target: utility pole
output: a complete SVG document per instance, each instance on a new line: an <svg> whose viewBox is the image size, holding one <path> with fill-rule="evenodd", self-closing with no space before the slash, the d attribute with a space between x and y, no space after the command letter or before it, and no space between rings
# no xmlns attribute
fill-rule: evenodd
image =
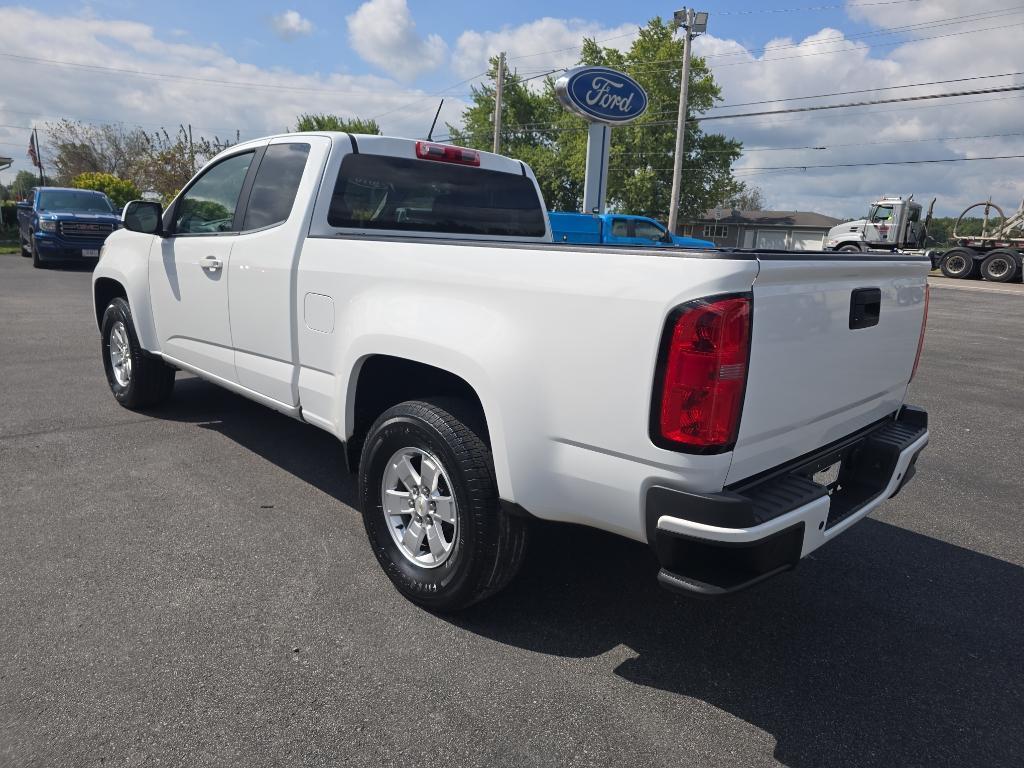
<svg viewBox="0 0 1024 768"><path fill-rule="evenodd" d="M694 37L706 31L708 16L707 12L696 12L691 8L685 8L674 13L674 18L685 31L684 46L677 120L677 131L673 170L673 177L669 213L668 229L674 236L677 232L678 212L681 189L682 164L685 150L685 133L692 41Z"/></svg>
<svg viewBox="0 0 1024 768"><path fill-rule="evenodd" d="M501 52L499 55L496 84L495 97L494 120L493 148L492 151L496 154L500 153L501 143L502 114L503 102L503 88L505 76L505 52Z"/></svg>

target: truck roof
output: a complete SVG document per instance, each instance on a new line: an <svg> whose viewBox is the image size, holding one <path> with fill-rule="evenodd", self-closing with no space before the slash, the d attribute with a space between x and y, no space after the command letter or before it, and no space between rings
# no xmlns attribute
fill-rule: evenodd
<svg viewBox="0 0 1024 768"><path fill-rule="evenodd" d="M106 196L104 192L97 190L85 189L81 188L57 186L39 186L34 188L37 191L67 191L83 193L89 193Z"/></svg>
<svg viewBox="0 0 1024 768"><path fill-rule="evenodd" d="M371 154L388 155L400 157L416 157L416 144L425 140L369 134L361 134L332 131L308 131L275 134L245 141L227 148L220 153L216 157L250 147L256 147L268 141L289 138L300 138L304 136L320 136L329 138L335 143L343 142L348 143L354 141L358 151L367 151ZM482 150L472 149L480 155L480 167L490 170L533 176L521 161L505 156ZM442 144L442 142L425 142L427 143ZM444 146L457 146L445 143Z"/></svg>

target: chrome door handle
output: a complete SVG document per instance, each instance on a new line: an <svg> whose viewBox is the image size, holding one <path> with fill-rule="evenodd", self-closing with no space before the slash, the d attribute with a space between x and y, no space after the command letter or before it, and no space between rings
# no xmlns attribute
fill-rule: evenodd
<svg viewBox="0 0 1024 768"><path fill-rule="evenodd" d="M215 271L221 270L223 266L223 262L219 259L213 256L207 256L200 260L199 264L204 270Z"/></svg>

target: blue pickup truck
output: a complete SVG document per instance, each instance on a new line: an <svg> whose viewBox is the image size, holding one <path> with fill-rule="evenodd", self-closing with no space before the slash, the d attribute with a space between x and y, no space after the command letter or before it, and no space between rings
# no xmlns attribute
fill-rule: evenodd
<svg viewBox="0 0 1024 768"><path fill-rule="evenodd" d="M710 241L676 235L670 235L665 226L653 219L641 216L621 214L591 214L568 212L549 212L553 241L566 243L624 245L656 247L715 248L715 244Z"/></svg>
<svg viewBox="0 0 1024 768"><path fill-rule="evenodd" d="M120 218L109 198L99 191L54 187L38 187L33 190L28 201L17 203L20 245L23 256L32 258L34 267L40 268L55 262L81 261L85 259L97 259L102 245L108 235L120 226Z"/></svg>

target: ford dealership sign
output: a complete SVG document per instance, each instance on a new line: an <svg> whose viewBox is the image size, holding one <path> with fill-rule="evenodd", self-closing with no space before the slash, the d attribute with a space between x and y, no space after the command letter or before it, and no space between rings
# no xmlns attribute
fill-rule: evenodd
<svg viewBox="0 0 1024 768"><path fill-rule="evenodd" d="M556 94L564 107L591 122L618 125L629 123L644 113L648 104L647 94L637 82L623 73L604 67L577 67L566 72L555 83Z"/></svg>

